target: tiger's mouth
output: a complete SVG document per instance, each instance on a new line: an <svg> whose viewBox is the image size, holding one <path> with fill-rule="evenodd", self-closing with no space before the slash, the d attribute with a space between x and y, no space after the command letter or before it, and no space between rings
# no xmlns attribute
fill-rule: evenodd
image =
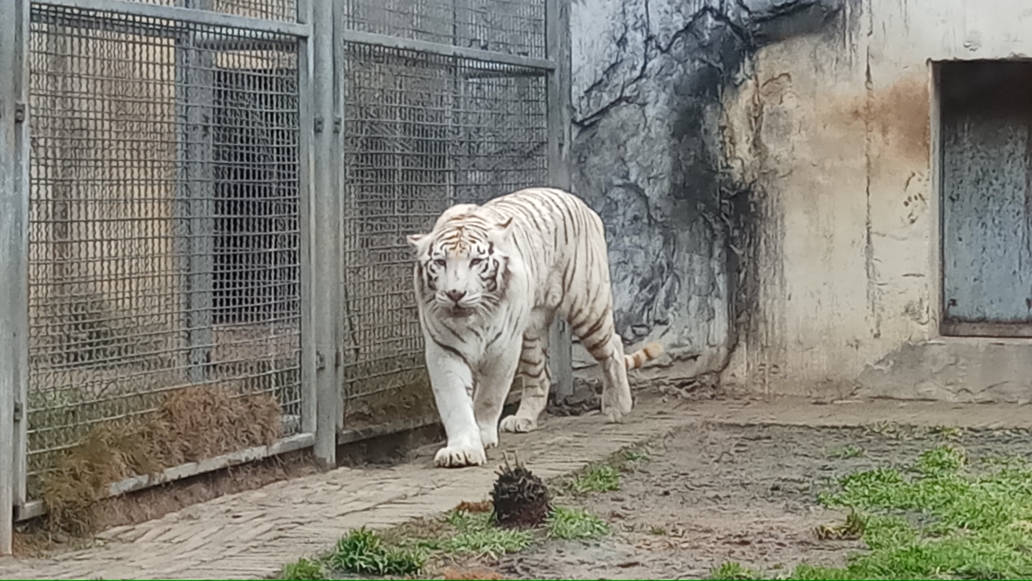
<svg viewBox="0 0 1032 581"><path fill-rule="evenodd" d="M444 309L445 313L452 318L464 318L469 316L473 314L474 310L470 308L458 306L452 306Z"/></svg>

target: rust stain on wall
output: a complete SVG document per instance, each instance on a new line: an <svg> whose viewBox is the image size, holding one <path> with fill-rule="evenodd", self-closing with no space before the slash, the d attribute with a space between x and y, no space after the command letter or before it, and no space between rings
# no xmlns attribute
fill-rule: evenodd
<svg viewBox="0 0 1032 581"><path fill-rule="evenodd" d="M930 154L930 103L928 81L924 75L914 75L902 79L887 88L880 89L876 86L869 94L850 99L843 108L850 120L866 124L874 136L880 138L881 146L891 151L893 155L902 155L910 159L919 159L926 163Z"/></svg>

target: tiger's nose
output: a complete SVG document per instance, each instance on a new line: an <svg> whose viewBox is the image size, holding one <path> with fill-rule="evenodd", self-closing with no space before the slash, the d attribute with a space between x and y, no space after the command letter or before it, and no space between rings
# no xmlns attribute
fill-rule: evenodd
<svg viewBox="0 0 1032 581"><path fill-rule="evenodd" d="M452 290L446 292L446 296L453 301L457 303L466 295L465 291Z"/></svg>

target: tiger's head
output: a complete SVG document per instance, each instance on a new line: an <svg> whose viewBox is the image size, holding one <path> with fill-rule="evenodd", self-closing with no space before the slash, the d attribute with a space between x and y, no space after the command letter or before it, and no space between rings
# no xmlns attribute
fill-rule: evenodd
<svg viewBox="0 0 1032 581"><path fill-rule="evenodd" d="M407 240L416 250L415 284L419 299L439 316L454 318L464 318L476 314L484 314L498 304L505 295L509 274L510 258L505 251L506 243L512 224L512 218L500 224L492 223L479 216L461 211L470 208L464 205L443 214L429 234L410 235Z"/></svg>

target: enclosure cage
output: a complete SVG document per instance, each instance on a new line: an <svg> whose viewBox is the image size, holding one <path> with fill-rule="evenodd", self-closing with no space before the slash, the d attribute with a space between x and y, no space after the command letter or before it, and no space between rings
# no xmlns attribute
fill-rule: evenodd
<svg viewBox="0 0 1032 581"><path fill-rule="evenodd" d="M278 453L314 446L317 459L333 464L336 443L427 423L437 418L422 359L422 341L412 289L412 254L405 235L427 230L443 209L539 184L566 187L565 154L569 128L568 4L558 0L17 0L0 5L0 237L0 269L7 279L0 307L0 378L0 502L14 508L15 520L40 515L53 504L56 485L82 476L83 465L101 465L99 498ZM0 550L10 551L11 522L0 518Z"/></svg>

